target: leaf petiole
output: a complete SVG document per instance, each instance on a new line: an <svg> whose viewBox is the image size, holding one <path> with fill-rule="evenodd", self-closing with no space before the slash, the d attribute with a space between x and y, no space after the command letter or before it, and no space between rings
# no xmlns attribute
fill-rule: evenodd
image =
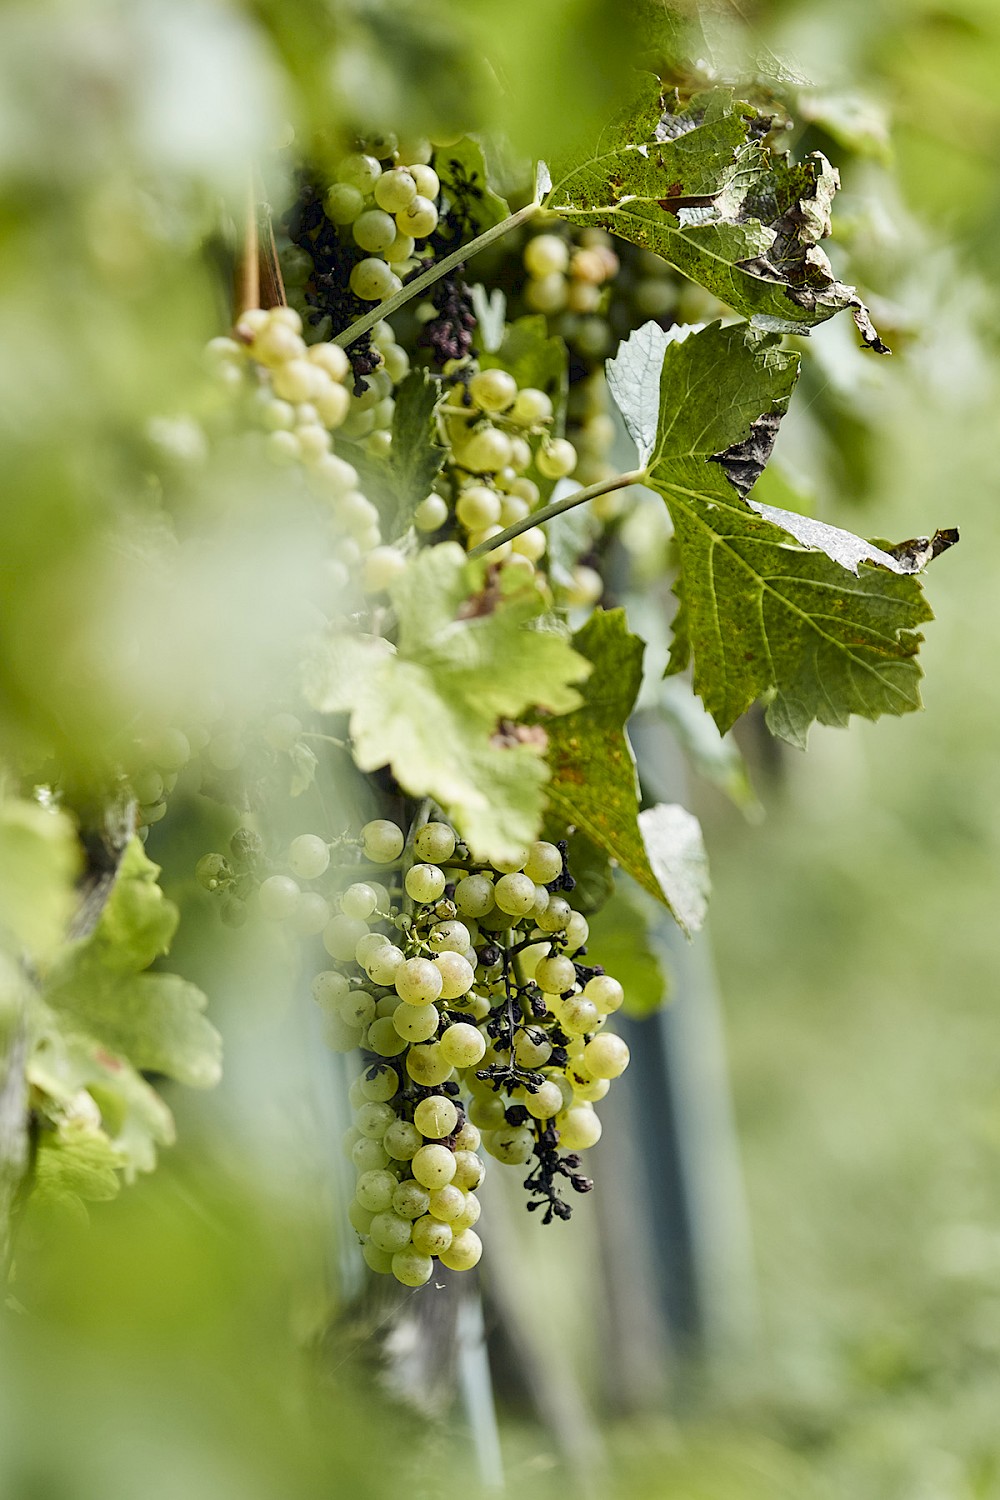
<svg viewBox="0 0 1000 1500"><path fill-rule="evenodd" d="M644 482L647 476L645 468L615 476L574 492L538 510L481 543L469 552L469 558L482 556L520 535L533 527L543 524L561 514L599 496L630 485Z"/></svg>

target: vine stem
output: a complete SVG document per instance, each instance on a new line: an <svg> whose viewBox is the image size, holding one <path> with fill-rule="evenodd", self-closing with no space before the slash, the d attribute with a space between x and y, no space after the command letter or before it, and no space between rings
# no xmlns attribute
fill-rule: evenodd
<svg viewBox="0 0 1000 1500"><path fill-rule="evenodd" d="M457 266L463 263L537 214L542 206L540 201L535 200L451 253L419 276L405 284L398 293L379 303L369 312L334 337L332 342L343 347L348 347L382 320L393 314Z"/></svg>
<svg viewBox="0 0 1000 1500"><path fill-rule="evenodd" d="M485 555L532 528L542 524L571 509L601 495L645 480L648 474L644 468L615 476L574 492L532 513L480 544L469 552L468 557L473 558Z"/></svg>

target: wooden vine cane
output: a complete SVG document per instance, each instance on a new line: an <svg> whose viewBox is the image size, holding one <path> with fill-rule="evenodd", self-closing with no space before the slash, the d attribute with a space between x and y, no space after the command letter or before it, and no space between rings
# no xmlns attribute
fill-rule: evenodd
<svg viewBox="0 0 1000 1500"><path fill-rule="evenodd" d="M252 177L247 192L241 250L234 277L234 319L238 320L241 314L251 308L267 308L288 305L277 252L270 208L260 193L256 180Z"/></svg>

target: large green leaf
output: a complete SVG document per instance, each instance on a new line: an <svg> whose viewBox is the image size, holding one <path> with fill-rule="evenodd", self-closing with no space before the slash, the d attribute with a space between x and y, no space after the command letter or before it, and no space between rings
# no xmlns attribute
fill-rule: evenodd
<svg viewBox="0 0 1000 1500"><path fill-rule="evenodd" d="M436 148L434 165L442 186L446 225L454 225L460 240L469 239L501 222L510 215L510 209L504 199L491 188L482 147L470 137L464 137L452 146Z"/></svg>
<svg viewBox="0 0 1000 1500"><path fill-rule="evenodd" d="M818 151L799 164L763 144L767 123L757 110L720 89L696 96L684 105L651 75L644 75L633 98L587 147L556 166L544 206L575 224L601 227L656 254L762 328L786 332L801 331L850 307L866 344L885 351L854 288L838 282L819 242L829 235L831 202L839 183L838 174Z"/></svg>
<svg viewBox="0 0 1000 1500"><path fill-rule="evenodd" d="M635 763L625 728L641 684L643 643L628 632L623 610L597 611L574 637L575 648L593 664L580 709L548 723L550 780L547 790L549 827L576 828L652 895L667 905L682 927L689 931L687 898L676 906L670 888L662 882L650 861L639 823L639 791Z"/></svg>
<svg viewBox="0 0 1000 1500"><path fill-rule="evenodd" d="M380 640L339 635L320 647L306 671L303 688L308 701L320 712L349 712L351 741L357 765L368 772L388 764L401 785L413 795L434 797L479 855L507 857L536 836L541 822L546 768L541 755L545 735L517 730L516 721L532 708L560 715L577 708L581 699L573 685L588 675L588 664L562 633L544 627L539 596L532 589L507 598L482 587L484 567L469 563L460 546L446 543L420 552L391 590L399 628L396 648Z"/></svg>
<svg viewBox="0 0 1000 1500"><path fill-rule="evenodd" d="M796 357L780 349L775 338L747 327L713 325L678 341L647 326L625 344L609 369L612 388L645 460L646 483L665 498L673 523L680 570L676 591L680 599L669 671L682 670L693 656L695 688L724 733L757 697L768 699L767 721L774 732L802 747L812 721L844 725L852 713L870 718L919 708L918 625L931 617L917 580L902 574L908 564L839 530L765 507L760 516L744 498L766 461L797 374ZM658 391L657 428L652 431L653 383ZM659 342L663 365L657 376L654 352Z"/></svg>

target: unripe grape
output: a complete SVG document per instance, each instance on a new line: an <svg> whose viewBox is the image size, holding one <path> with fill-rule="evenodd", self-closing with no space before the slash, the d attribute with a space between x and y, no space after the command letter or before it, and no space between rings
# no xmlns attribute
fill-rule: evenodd
<svg viewBox="0 0 1000 1500"><path fill-rule="evenodd" d="M424 533L428 533L439 529L448 518L449 513L446 501L440 496L435 493L427 496L416 508L414 515L414 521L417 529Z"/></svg>
<svg viewBox="0 0 1000 1500"><path fill-rule="evenodd" d="M454 1153L442 1145L431 1144L421 1146L412 1159L411 1168L413 1176L421 1185L433 1191L451 1183L456 1171Z"/></svg>
<svg viewBox="0 0 1000 1500"><path fill-rule="evenodd" d="M411 1160L424 1144L423 1137L412 1122L397 1118L388 1128L382 1138L383 1147L391 1158L398 1160Z"/></svg>
<svg viewBox="0 0 1000 1500"><path fill-rule="evenodd" d="M375 1245L369 1238L364 1244L362 1248L363 1257L371 1270L379 1274L390 1274L392 1270L392 1256Z"/></svg>
<svg viewBox="0 0 1000 1500"><path fill-rule="evenodd" d="M585 917L580 912L572 911L565 929L566 952L572 954L576 952L586 944L589 936L589 925Z"/></svg>
<svg viewBox="0 0 1000 1500"><path fill-rule="evenodd" d="M591 1077L613 1079L619 1077L627 1068L630 1057L629 1048L623 1039L611 1033L603 1033L587 1043L583 1053L583 1062Z"/></svg>
<svg viewBox="0 0 1000 1500"><path fill-rule="evenodd" d="M310 465L315 465L330 449L330 437L326 429L318 423L298 426L294 431L298 440L303 461Z"/></svg>
<svg viewBox="0 0 1000 1500"><path fill-rule="evenodd" d="M421 1006L413 1006L399 1000L392 1014L393 1026L400 1036L413 1043L418 1043L430 1040L438 1030L440 1016L436 1007L432 1004Z"/></svg>
<svg viewBox="0 0 1000 1500"><path fill-rule="evenodd" d="M357 943L368 931L367 924L363 921L338 914L332 918L323 931L323 944L327 952L335 959L341 962L349 962L354 958Z"/></svg>
<svg viewBox="0 0 1000 1500"><path fill-rule="evenodd" d="M538 885L536 888L535 900L532 907L530 915L535 921L547 910L551 897L549 892L544 885Z"/></svg>
<svg viewBox="0 0 1000 1500"><path fill-rule="evenodd" d="M508 436L496 428L484 426L472 432L464 442L456 448L456 458L461 466L475 473L485 473L494 472L502 468L509 462L511 445Z"/></svg>
<svg viewBox="0 0 1000 1500"><path fill-rule="evenodd" d="M555 995L560 995L572 988L576 980L575 966L571 960L561 955L553 955L539 961L535 971L535 980L545 992Z"/></svg>
<svg viewBox="0 0 1000 1500"><path fill-rule="evenodd" d="M440 997L442 986L442 975L431 960L415 957L404 961L397 969L394 980L396 990L401 999L407 1003L416 1006L431 1004Z"/></svg>
<svg viewBox="0 0 1000 1500"><path fill-rule="evenodd" d="M456 919L449 919L436 923L431 930L428 940L431 946L441 952L447 951L464 954L469 947L472 940L472 933L466 924Z"/></svg>
<svg viewBox="0 0 1000 1500"><path fill-rule="evenodd" d="M379 208L364 210L354 222L352 232L355 242L364 250L374 255L382 255L392 244L396 236L396 225L391 215Z"/></svg>
<svg viewBox="0 0 1000 1500"><path fill-rule="evenodd" d="M533 311L549 315L559 312L567 305L569 289L565 277L557 272L537 279L529 279L524 288L525 301Z"/></svg>
<svg viewBox="0 0 1000 1500"><path fill-rule="evenodd" d="M501 513L501 498L496 492L482 485L471 485L461 491L456 502L456 517L468 530L479 530L498 523Z"/></svg>
<svg viewBox="0 0 1000 1500"><path fill-rule="evenodd" d="M505 1124L505 1107L502 1097L491 1092L487 1094L475 1094L471 1100L468 1112L469 1118L473 1124L483 1132L491 1133ZM487 1136L483 1136L484 1143Z"/></svg>
<svg viewBox="0 0 1000 1500"><path fill-rule="evenodd" d="M388 1102L366 1100L356 1111L355 1120L356 1127L362 1135L374 1140L380 1140L397 1117L396 1112Z"/></svg>
<svg viewBox="0 0 1000 1500"><path fill-rule="evenodd" d="M482 1255L482 1241L473 1229L464 1229L453 1236L452 1242L448 1249L442 1252L439 1257L442 1264L454 1271L469 1271L477 1265Z"/></svg>
<svg viewBox="0 0 1000 1500"><path fill-rule="evenodd" d="M295 403L307 402L313 393L316 383L316 367L304 358L293 359L277 367L272 373L272 384L276 394L284 400Z"/></svg>
<svg viewBox="0 0 1000 1500"><path fill-rule="evenodd" d="M514 1059L520 1067L530 1069L538 1068L547 1062L552 1052L552 1045L540 1029L533 1028L520 1031L515 1038L514 1047Z"/></svg>
<svg viewBox="0 0 1000 1500"><path fill-rule="evenodd" d="M553 413L552 402L544 392L536 388L524 387L518 393L510 415L515 422L524 427L531 427L539 425L550 420Z"/></svg>
<svg viewBox="0 0 1000 1500"><path fill-rule="evenodd" d="M575 1098L579 1100L594 1103L604 1098L610 1089L610 1081L606 1079L590 1079L574 1072L573 1077L573 1087Z"/></svg>
<svg viewBox="0 0 1000 1500"><path fill-rule="evenodd" d="M412 1179L407 1179L399 1184L393 1195L392 1204L393 1212L405 1219L414 1220L429 1212L430 1196L428 1190Z"/></svg>
<svg viewBox="0 0 1000 1500"><path fill-rule="evenodd" d="M288 430L294 426L296 413L295 408L291 403L277 399L269 399L258 409L258 415L262 426L269 431Z"/></svg>
<svg viewBox="0 0 1000 1500"><path fill-rule="evenodd" d="M367 970L368 961L379 949L390 946L388 937L380 932L366 932L359 940L355 947L354 959L359 965ZM355 911L345 913L349 916L356 916Z"/></svg>
<svg viewBox="0 0 1000 1500"><path fill-rule="evenodd" d="M423 197L431 201L435 201L440 191L440 184L438 175L427 163L430 159L429 154L425 162L421 162L416 155L412 157L412 163L409 169L416 185L417 192Z"/></svg>
<svg viewBox="0 0 1000 1500"><path fill-rule="evenodd" d="M401 1251L411 1242L411 1225L410 1221L397 1215L390 1210L373 1215L369 1233L372 1243L382 1250L391 1254Z"/></svg>
<svg viewBox="0 0 1000 1500"><path fill-rule="evenodd" d="M368 1235L373 1216L372 1212L366 1209L355 1200L348 1206L348 1218L351 1224L359 1234Z"/></svg>
<svg viewBox="0 0 1000 1500"><path fill-rule="evenodd" d="M544 530L540 527L532 527L512 539L512 548L514 552L523 556L533 563L539 561L546 551L547 539Z"/></svg>
<svg viewBox="0 0 1000 1500"><path fill-rule="evenodd" d="M544 913L539 916L538 925L544 932L553 933L564 931L570 921L573 914L568 902L564 898L557 896L552 896Z"/></svg>
<svg viewBox="0 0 1000 1500"><path fill-rule="evenodd" d="M365 1038L365 1046L371 1051L382 1057L391 1057L401 1055L409 1045L395 1030L391 1017L379 1017L370 1026Z"/></svg>
<svg viewBox="0 0 1000 1500"><path fill-rule="evenodd" d="M431 1257L421 1253L412 1246L393 1255L391 1261L391 1272L395 1279L403 1285L414 1287L422 1286L430 1280L434 1270L434 1263Z"/></svg>
<svg viewBox="0 0 1000 1500"><path fill-rule="evenodd" d="M415 901L422 904L428 904L437 900L443 893L446 883L444 873L437 865L427 864L414 864L407 873L404 882L406 892Z"/></svg>
<svg viewBox="0 0 1000 1500"><path fill-rule="evenodd" d="M270 920L279 921L287 919L293 912L300 896L300 889L297 883L289 877L281 875L274 875L264 880L259 889L258 900L261 913Z"/></svg>
<svg viewBox="0 0 1000 1500"><path fill-rule="evenodd" d="M393 944L385 943L372 953L363 966L370 979L375 983L381 985L392 985L404 959L401 950Z"/></svg>
<svg viewBox="0 0 1000 1500"><path fill-rule="evenodd" d="M559 1133L560 1145L571 1151L585 1150L595 1145L600 1138L602 1131L600 1120L590 1105L581 1103L575 1105L556 1117L556 1127Z"/></svg>
<svg viewBox="0 0 1000 1500"><path fill-rule="evenodd" d="M445 1001L454 1001L469 992L474 980L475 970L462 955L451 951L445 951L431 960L441 976L442 983L440 998Z"/></svg>
<svg viewBox="0 0 1000 1500"><path fill-rule="evenodd" d="M502 857L495 858L492 862L495 869L504 874L512 874L522 871L528 856L528 848L523 848L515 851L506 858Z"/></svg>
<svg viewBox="0 0 1000 1500"><path fill-rule="evenodd" d="M495 900L493 883L484 875L469 875L457 883L454 898L456 907L463 916L479 918L485 915L493 909Z"/></svg>
<svg viewBox="0 0 1000 1500"><path fill-rule="evenodd" d="M307 358L315 365L321 369L335 382L344 382L350 370L350 362L342 347L330 342L321 342L308 347Z"/></svg>
<svg viewBox="0 0 1000 1500"><path fill-rule="evenodd" d="M622 985L610 975L596 975L584 987L584 994L595 1006L601 1014L609 1014L619 1009L624 1000L624 991Z"/></svg>
<svg viewBox="0 0 1000 1500"><path fill-rule="evenodd" d="M450 1223L461 1215L465 1207L465 1193L453 1182L447 1184L430 1192L429 1212L435 1218L443 1222Z"/></svg>
<svg viewBox="0 0 1000 1500"><path fill-rule="evenodd" d="M461 1213L457 1219L451 1221L453 1233L472 1228L478 1222L481 1215L481 1204L474 1191L468 1191L465 1195L465 1203Z"/></svg>
<svg viewBox="0 0 1000 1500"><path fill-rule="evenodd" d="M517 394L517 384L513 377L503 369L494 368L480 371L472 377L468 389L473 401L485 412L502 412L512 405Z"/></svg>
<svg viewBox="0 0 1000 1500"><path fill-rule="evenodd" d="M383 591L406 570L407 564L406 558L396 548L389 546L377 546L366 556L362 574L363 586L366 593L375 593Z"/></svg>
<svg viewBox="0 0 1000 1500"><path fill-rule="evenodd" d="M410 366L409 357L405 349L398 345L393 345L384 352L385 369L395 387L399 385L409 372ZM404 241L406 237L398 237ZM395 243L391 250L395 251Z"/></svg>
<svg viewBox="0 0 1000 1500"><path fill-rule="evenodd" d="M439 1140L452 1134L457 1123L458 1111L451 1099L443 1095L431 1095L421 1100L416 1106L414 1112L414 1124L425 1138Z"/></svg>
<svg viewBox="0 0 1000 1500"><path fill-rule="evenodd" d="M577 464L577 453L572 443L563 438L555 438L541 448L536 456L536 465L539 472L549 479L557 479L570 475Z"/></svg>
<svg viewBox="0 0 1000 1500"><path fill-rule="evenodd" d="M351 1153L353 1164L360 1173L370 1170L378 1170L388 1166L389 1158L380 1142L363 1136L354 1143Z"/></svg>
<svg viewBox="0 0 1000 1500"><path fill-rule="evenodd" d="M356 188L363 194L370 194L383 171L378 159L366 153L352 153L342 159L336 168L336 178L338 182L348 184Z"/></svg>
<svg viewBox="0 0 1000 1500"><path fill-rule="evenodd" d="M601 1016L594 1002L582 996L573 996L564 1003L560 1015L560 1024L568 1036L581 1036L596 1030L601 1023Z"/></svg>
<svg viewBox="0 0 1000 1500"><path fill-rule="evenodd" d="M352 466L334 454L327 454L312 468L311 476L323 493L335 501L340 500L354 492L354 487L358 481L357 471Z"/></svg>
<svg viewBox="0 0 1000 1500"><path fill-rule="evenodd" d="M304 341L299 334L286 326L269 321L254 338L251 349L254 359L273 370L291 361L305 359L306 347Z"/></svg>
<svg viewBox="0 0 1000 1500"><path fill-rule="evenodd" d="M350 410L350 396L342 385L330 384L326 389L315 397L318 416L327 429L332 430L341 427L347 418ZM313 463L313 471L326 485L328 477L325 465L328 454L324 453Z"/></svg>
<svg viewBox="0 0 1000 1500"><path fill-rule="evenodd" d="M526 501L515 494L508 494L503 497L501 504L499 520L504 528L514 525L526 518L529 513L529 507Z"/></svg>
<svg viewBox="0 0 1000 1500"><path fill-rule="evenodd" d="M361 833L365 854L373 863L387 864L395 860L402 852L405 841L403 833L395 824L385 820L373 820L363 827Z"/></svg>
<svg viewBox="0 0 1000 1500"><path fill-rule="evenodd" d="M313 880L324 874L330 864L330 852L327 843L318 835L304 834L295 838L289 847L288 856L288 863L294 874L304 879Z"/></svg>
<svg viewBox="0 0 1000 1500"><path fill-rule="evenodd" d="M350 993L350 986L346 977L333 970L326 970L318 973L314 978L311 985L311 991L314 998L325 1009L336 1006L337 1002Z"/></svg>
<svg viewBox="0 0 1000 1500"><path fill-rule="evenodd" d="M389 1209L397 1183L395 1175L387 1169L376 1169L361 1174L356 1184L355 1195L359 1205L373 1213L383 1212Z"/></svg>
<svg viewBox="0 0 1000 1500"><path fill-rule="evenodd" d="M345 1024L361 1028L367 1028L376 1018L376 1003L374 997L367 991L359 989L351 991L335 1003L336 1013Z"/></svg>
<svg viewBox="0 0 1000 1500"><path fill-rule="evenodd" d="M497 882L495 889L495 902L499 910L515 917L525 917L532 909L535 899L535 885L527 875L519 873L504 874Z"/></svg>
<svg viewBox="0 0 1000 1500"><path fill-rule="evenodd" d="M466 1119L461 1129L456 1135L454 1145L456 1152L460 1150L467 1151L476 1151L481 1143L481 1136L479 1130Z"/></svg>
<svg viewBox="0 0 1000 1500"><path fill-rule="evenodd" d="M362 1091L367 1099L383 1102L393 1099L399 1088L399 1076L395 1069L384 1064L378 1064L366 1071L360 1080Z"/></svg>
<svg viewBox="0 0 1000 1500"><path fill-rule="evenodd" d="M442 1034L440 1039L441 1053L450 1065L456 1068L466 1068L476 1066L484 1056L487 1043L477 1028L465 1022L458 1022L448 1026Z"/></svg>
<svg viewBox="0 0 1000 1500"><path fill-rule="evenodd" d="M357 1049L363 1042L365 1035L363 1028L347 1026L337 1015L324 1017L323 1032L323 1040L330 1049L338 1053L347 1054Z"/></svg>
<svg viewBox="0 0 1000 1500"><path fill-rule="evenodd" d="M415 1248L427 1255L439 1255L450 1247L453 1236L451 1227L446 1223L434 1218L428 1214L412 1223L412 1241Z"/></svg>
<svg viewBox="0 0 1000 1500"><path fill-rule="evenodd" d="M324 201L325 211L332 222L338 225L346 225L355 221L364 209L364 194L356 187L347 183L336 183L327 191Z"/></svg>
<svg viewBox="0 0 1000 1500"><path fill-rule="evenodd" d="M387 214L395 214L409 206L417 195L417 185L414 177L406 167L396 167L383 173L374 186L374 198L380 209L385 210Z"/></svg>
<svg viewBox="0 0 1000 1500"><path fill-rule="evenodd" d="M455 1150L456 1170L453 1186L464 1191L473 1190L480 1186L485 1176L485 1166L481 1159L474 1151L464 1150Z"/></svg>
<svg viewBox="0 0 1000 1500"><path fill-rule="evenodd" d="M449 1079L453 1070L451 1066L440 1052L440 1045L436 1042L430 1042L411 1047L406 1060L406 1068L409 1075L415 1082L425 1087L436 1087Z"/></svg>
<svg viewBox="0 0 1000 1500"><path fill-rule="evenodd" d="M379 1018L384 1017L392 1018L401 1003L398 997L392 992L388 992L380 997L377 1003L376 1013Z"/></svg>
<svg viewBox="0 0 1000 1500"><path fill-rule="evenodd" d="M365 920L373 915L377 907L377 894L371 886L363 882L357 882L348 887L341 897L341 909L346 916L357 919ZM355 958L360 961L356 947Z"/></svg>
<svg viewBox="0 0 1000 1500"><path fill-rule="evenodd" d="M521 1165L529 1161L533 1153L535 1140L533 1133L527 1126L511 1126L505 1124L484 1137L484 1145L486 1150L497 1159L509 1165Z"/></svg>
<svg viewBox="0 0 1000 1500"><path fill-rule="evenodd" d="M384 260L369 257L356 263L351 272L349 280L351 290L362 300L376 302L385 300L401 288L401 281Z"/></svg>
<svg viewBox="0 0 1000 1500"><path fill-rule="evenodd" d="M402 232L416 239L422 239L434 232L438 222L438 212L434 202L417 193L407 206L396 214L396 223Z"/></svg>
<svg viewBox="0 0 1000 1500"><path fill-rule="evenodd" d="M564 273L569 265L570 255L569 246L563 238L550 234L540 234L529 240L525 246L523 254L524 265L530 276L538 278L557 273Z"/></svg>
<svg viewBox="0 0 1000 1500"><path fill-rule="evenodd" d="M534 1093L526 1093L522 1101L530 1114L537 1119L550 1119L565 1108L565 1101L561 1091L554 1082L548 1081L539 1086Z"/></svg>
<svg viewBox="0 0 1000 1500"><path fill-rule="evenodd" d="M324 930L331 917L330 904L316 891L307 891L301 893L295 908L289 919L289 926L294 933L301 937L316 936Z"/></svg>

